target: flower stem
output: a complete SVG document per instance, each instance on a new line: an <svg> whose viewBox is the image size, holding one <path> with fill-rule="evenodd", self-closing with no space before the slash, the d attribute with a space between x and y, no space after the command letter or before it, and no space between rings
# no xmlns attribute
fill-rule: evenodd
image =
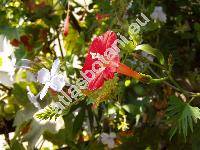
<svg viewBox="0 0 200 150"><path fill-rule="evenodd" d="M133 70L129 67L121 63L120 62L119 67L117 71L118 73L123 74L127 76L132 77L138 80L141 80L142 78L142 76L140 75L141 74Z"/></svg>
<svg viewBox="0 0 200 150"><path fill-rule="evenodd" d="M58 42L61 54L61 57L64 58L64 56L62 48L60 39L58 30L57 33Z"/></svg>

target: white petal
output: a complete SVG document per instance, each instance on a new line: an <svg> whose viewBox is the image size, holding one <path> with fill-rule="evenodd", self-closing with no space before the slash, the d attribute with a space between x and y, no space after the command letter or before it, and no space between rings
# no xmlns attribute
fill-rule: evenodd
<svg viewBox="0 0 200 150"><path fill-rule="evenodd" d="M38 96L35 96L30 90L29 86L26 87L27 91L27 95L29 99L31 102L32 104L33 102L33 104L36 108L41 109L41 107L37 100Z"/></svg>
<svg viewBox="0 0 200 150"><path fill-rule="evenodd" d="M43 68L39 70L38 73L37 79L40 83L44 84L48 81L50 80L50 73L48 69L44 68Z"/></svg>
<svg viewBox="0 0 200 150"><path fill-rule="evenodd" d="M110 134L111 139L112 138L116 138L116 133L112 132Z"/></svg>
<svg viewBox="0 0 200 150"><path fill-rule="evenodd" d="M49 86L49 82L47 82L43 88L40 93L40 99L42 100L47 93L48 91Z"/></svg>
<svg viewBox="0 0 200 150"><path fill-rule="evenodd" d="M160 6L156 6L154 10L155 11L159 12L162 11L162 7Z"/></svg>
<svg viewBox="0 0 200 150"><path fill-rule="evenodd" d="M150 17L155 20L159 19L158 18L158 13L157 12L153 12Z"/></svg>
<svg viewBox="0 0 200 150"><path fill-rule="evenodd" d="M103 132L101 135L101 138L105 138L104 137L108 138L108 134Z"/></svg>
<svg viewBox="0 0 200 150"><path fill-rule="evenodd" d="M65 123L62 117L61 116L57 118L55 122L56 122L56 131L60 131L58 130L63 129L65 128Z"/></svg>
<svg viewBox="0 0 200 150"><path fill-rule="evenodd" d="M166 15L166 14L162 12L161 14L160 12L159 19L161 22L166 22L166 18L167 20Z"/></svg>
<svg viewBox="0 0 200 150"><path fill-rule="evenodd" d="M109 139L111 140L108 140L108 148L112 149L113 148L115 147L115 143L113 139Z"/></svg>
<svg viewBox="0 0 200 150"><path fill-rule="evenodd" d="M56 74L59 70L60 65L60 61L58 57L54 62L52 66L51 73L51 77L56 75Z"/></svg>
<svg viewBox="0 0 200 150"><path fill-rule="evenodd" d="M4 72L0 71L0 83L1 83L9 87L13 87L13 85L14 81L10 79L10 77L7 72Z"/></svg>
<svg viewBox="0 0 200 150"><path fill-rule="evenodd" d="M53 77L52 78L50 82L50 87L55 91L60 92L63 88L65 85L65 78L62 74L58 74L60 75L57 75Z"/></svg>
<svg viewBox="0 0 200 150"><path fill-rule="evenodd" d="M80 64L82 63L78 60L78 56L76 54L73 59L73 65L72 63L73 68L82 69L82 66Z"/></svg>
<svg viewBox="0 0 200 150"><path fill-rule="evenodd" d="M107 138L103 137L105 138L101 138L101 142L105 145L109 144L108 143L108 138Z"/></svg>
<svg viewBox="0 0 200 150"><path fill-rule="evenodd" d="M102 133L101 136L101 142L104 144L108 144L109 136L107 133Z"/></svg>
<svg viewBox="0 0 200 150"><path fill-rule="evenodd" d="M166 22L167 18L165 13L163 12L163 8L160 6L156 6L154 9L153 13L151 14L151 18L155 20L157 20L161 22Z"/></svg>

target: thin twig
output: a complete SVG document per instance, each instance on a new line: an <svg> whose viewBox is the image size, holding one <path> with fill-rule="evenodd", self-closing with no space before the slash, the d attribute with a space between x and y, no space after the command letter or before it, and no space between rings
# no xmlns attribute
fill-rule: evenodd
<svg viewBox="0 0 200 150"><path fill-rule="evenodd" d="M59 36L59 32L57 30L57 34L58 38L57 36L58 41L61 54L62 58L64 58L63 51L61 45L60 37Z"/></svg>
<svg viewBox="0 0 200 150"><path fill-rule="evenodd" d="M184 93L189 96L192 97L190 96L194 96L192 95L196 93L186 91L178 88L175 86L165 81L162 82L164 83L172 88L177 91ZM149 66L148 65L149 70L158 78L160 78L160 76Z"/></svg>
<svg viewBox="0 0 200 150"><path fill-rule="evenodd" d="M38 150L42 150L41 149L45 141L45 139L44 139L41 144L41 145Z"/></svg>

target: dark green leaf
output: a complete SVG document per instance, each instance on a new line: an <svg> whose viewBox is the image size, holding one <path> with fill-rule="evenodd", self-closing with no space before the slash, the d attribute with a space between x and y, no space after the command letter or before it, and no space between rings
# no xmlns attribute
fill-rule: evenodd
<svg viewBox="0 0 200 150"><path fill-rule="evenodd" d="M135 50L141 50L147 52L147 53L152 55L156 57L157 57L157 58L161 64L164 64L164 57L162 53L156 49L151 47L149 44L144 44L136 46Z"/></svg>
<svg viewBox="0 0 200 150"><path fill-rule="evenodd" d="M82 108L79 112L74 121L73 128L73 135L76 136L80 130L82 126L84 120L85 114L85 108Z"/></svg>

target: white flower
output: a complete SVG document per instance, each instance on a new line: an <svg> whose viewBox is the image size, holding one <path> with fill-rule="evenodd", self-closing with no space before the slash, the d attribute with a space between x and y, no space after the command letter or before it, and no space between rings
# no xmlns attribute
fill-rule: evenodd
<svg viewBox="0 0 200 150"><path fill-rule="evenodd" d="M78 69L82 69L81 62L78 58L78 57L79 56L75 55L74 54L72 63L66 62L66 66L68 67L72 67Z"/></svg>
<svg viewBox="0 0 200 150"><path fill-rule="evenodd" d="M154 58L153 56L143 51L142 50L141 55L146 58L150 61L153 62Z"/></svg>
<svg viewBox="0 0 200 150"><path fill-rule="evenodd" d="M50 73L48 69L44 68L40 69L38 72L37 80L41 83L45 85L40 93L40 99L43 99L47 92L49 88L49 87L55 91L60 92L65 85L65 78L63 74L59 74L59 70L60 60L58 59L56 59L53 64Z"/></svg>
<svg viewBox="0 0 200 150"><path fill-rule="evenodd" d="M101 140L103 144L109 146L107 147L111 149L115 147L116 147L114 139L116 138L116 134L113 132L109 133L111 134L103 133L101 135Z"/></svg>
<svg viewBox="0 0 200 150"><path fill-rule="evenodd" d="M131 8L133 3L133 0L131 0L128 4L127 9L126 7L127 10Z"/></svg>
<svg viewBox="0 0 200 150"><path fill-rule="evenodd" d="M75 0L75 2L82 6L88 11L91 11L89 9L89 5L92 4L93 1L91 0Z"/></svg>
<svg viewBox="0 0 200 150"><path fill-rule="evenodd" d="M10 77L7 72L4 72L0 71L0 83L8 87L13 87L13 85L14 81L10 79Z"/></svg>
<svg viewBox="0 0 200 150"><path fill-rule="evenodd" d="M151 14L151 18L155 20L157 20L161 22L166 22L167 18L165 13L163 12L163 8L160 6L156 6L154 9L153 13Z"/></svg>
<svg viewBox="0 0 200 150"><path fill-rule="evenodd" d="M13 48L10 44L6 38L0 35L0 57L1 61L0 70L0 83L1 83L7 86L12 87L13 82L14 84L14 79L13 79L15 72L15 66L16 60L15 56L13 52Z"/></svg>
<svg viewBox="0 0 200 150"><path fill-rule="evenodd" d="M26 80L29 82L36 82L36 78L35 74L31 73L33 72L27 71L26 74Z"/></svg>
<svg viewBox="0 0 200 150"><path fill-rule="evenodd" d="M27 86L26 89L27 89L27 93L28 97L31 102L32 104L33 102L33 104L36 108L41 109L39 102L37 100L39 96L39 94L35 96L31 91L29 86Z"/></svg>
<svg viewBox="0 0 200 150"><path fill-rule="evenodd" d="M73 65L72 63L73 68L82 69L81 63L82 62L78 60L78 56L76 54L73 58Z"/></svg>

